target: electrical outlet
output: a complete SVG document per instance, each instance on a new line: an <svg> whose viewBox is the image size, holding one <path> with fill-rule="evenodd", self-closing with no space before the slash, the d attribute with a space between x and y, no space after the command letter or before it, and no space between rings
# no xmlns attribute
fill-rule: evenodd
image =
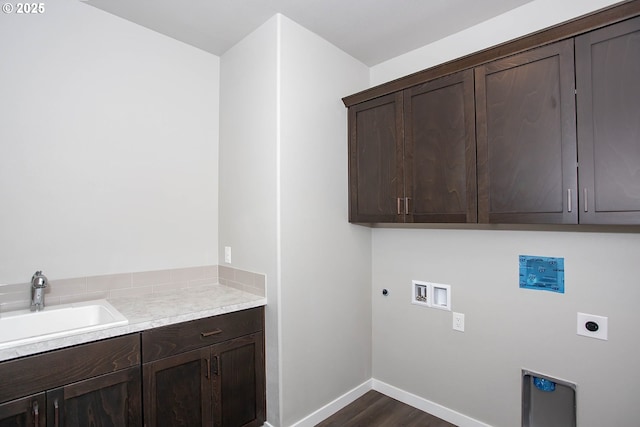
<svg viewBox="0 0 640 427"><path fill-rule="evenodd" d="M461 313L458 313L454 312L453 315L453 329L462 332L464 332L465 326L465 315Z"/></svg>
<svg viewBox="0 0 640 427"><path fill-rule="evenodd" d="M231 247L229 246L225 246L224 251L224 257L225 263L231 264Z"/></svg>
<svg viewBox="0 0 640 427"><path fill-rule="evenodd" d="M608 317L601 316L577 312L577 334L580 335L603 340L608 340Z"/></svg>

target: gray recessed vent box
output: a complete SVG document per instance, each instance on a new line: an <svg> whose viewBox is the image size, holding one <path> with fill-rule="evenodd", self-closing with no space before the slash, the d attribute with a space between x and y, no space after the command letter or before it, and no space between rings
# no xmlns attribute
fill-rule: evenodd
<svg viewBox="0 0 640 427"><path fill-rule="evenodd" d="M522 392L522 427L576 427L576 385L571 383L529 371L523 369Z"/></svg>

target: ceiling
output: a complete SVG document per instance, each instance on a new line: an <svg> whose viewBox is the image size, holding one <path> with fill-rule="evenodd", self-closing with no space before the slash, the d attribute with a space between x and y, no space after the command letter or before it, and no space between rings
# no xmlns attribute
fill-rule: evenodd
<svg viewBox="0 0 640 427"><path fill-rule="evenodd" d="M368 66L372 66L462 30L527 3L533 0L188 0L84 0L88 4L211 53L219 56L265 22L276 13L280 13L322 37Z"/></svg>

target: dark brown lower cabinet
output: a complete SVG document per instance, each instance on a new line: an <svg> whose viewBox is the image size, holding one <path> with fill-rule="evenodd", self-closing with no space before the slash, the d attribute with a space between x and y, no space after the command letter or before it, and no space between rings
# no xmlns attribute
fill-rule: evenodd
<svg viewBox="0 0 640 427"><path fill-rule="evenodd" d="M190 426L212 426L212 384L209 379L210 353L210 348L203 348L145 364L143 368L144 388L145 426L185 427Z"/></svg>
<svg viewBox="0 0 640 427"><path fill-rule="evenodd" d="M7 361L0 363L0 427L135 427L142 426L140 356L140 338L138 333L104 340Z"/></svg>
<svg viewBox="0 0 640 427"><path fill-rule="evenodd" d="M143 332L62 349L17 359L0 362L0 427L179 427L259 427L266 420L265 387L264 307L250 309L158 328Z"/></svg>
<svg viewBox="0 0 640 427"><path fill-rule="evenodd" d="M128 369L67 385L46 393L48 426L85 427L89 426L120 427L141 426L140 367L134 367Z"/></svg>
<svg viewBox="0 0 640 427"><path fill-rule="evenodd" d="M244 426L249 427L256 427L262 425L265 419L265 380L263 342L262 333L255 333L213 346L212 351L212 358L214 409L214 425L228 427Z"/></svg>
<svg viewBox="0 0 640 427"><path fill-rule="evenodd" d="M258 333L245 336L230 341L145 364L144 368L145 398L145 422L147 426L180 427L201 426L250 427L262 425L265 419L264 406L264 366L262 334Z"/></svg>
<svg viewBox="0 0 640 427"><path fill-rule="evenodd" d="M46 427L46 414L45 393L39 393L37 394L0 404L0 427Z"/></svg>
<svg viewBox="0 0 640 427"><path fill-rule="evenodd" d="M143 373L144 417L146 427L193 427L197 426L234 427L260 427L266 419L265 402L265 363L263 329L264 308L258 308L160 328L143 333Z"/></svg>

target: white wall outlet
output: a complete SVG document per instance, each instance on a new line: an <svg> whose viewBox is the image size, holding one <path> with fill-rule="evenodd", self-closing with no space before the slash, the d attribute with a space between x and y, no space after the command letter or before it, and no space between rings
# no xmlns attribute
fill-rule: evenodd
<svg viewBox="0 0 640 427"><path fill-rule="evenodd" d="M227 263L231 264L231 247L229 246L225 246L224 251L224 257L225 263Z"/></svg>
<svg viewBox="0 0 640 427"><path fill-rule="evenodd" d="M431 288L430 290L431 284L427 282L412 280L412 295L411 302L414 304L421 305L429 307L430 306Z"/></svg>
<svg viewBox="0 0 640 427"><path fill-rule="evenodd" d="M608 340L608 317L589 314L578 312L577 315L577 334L580 335L603 340Z"/></svg>
<svg viewBox="0 0 640 427"><path fill-rule="evenodd" d="M465 326L465 316L463 313L459 313L453 312L453 329L457 331L464 332Z"/></svg>

